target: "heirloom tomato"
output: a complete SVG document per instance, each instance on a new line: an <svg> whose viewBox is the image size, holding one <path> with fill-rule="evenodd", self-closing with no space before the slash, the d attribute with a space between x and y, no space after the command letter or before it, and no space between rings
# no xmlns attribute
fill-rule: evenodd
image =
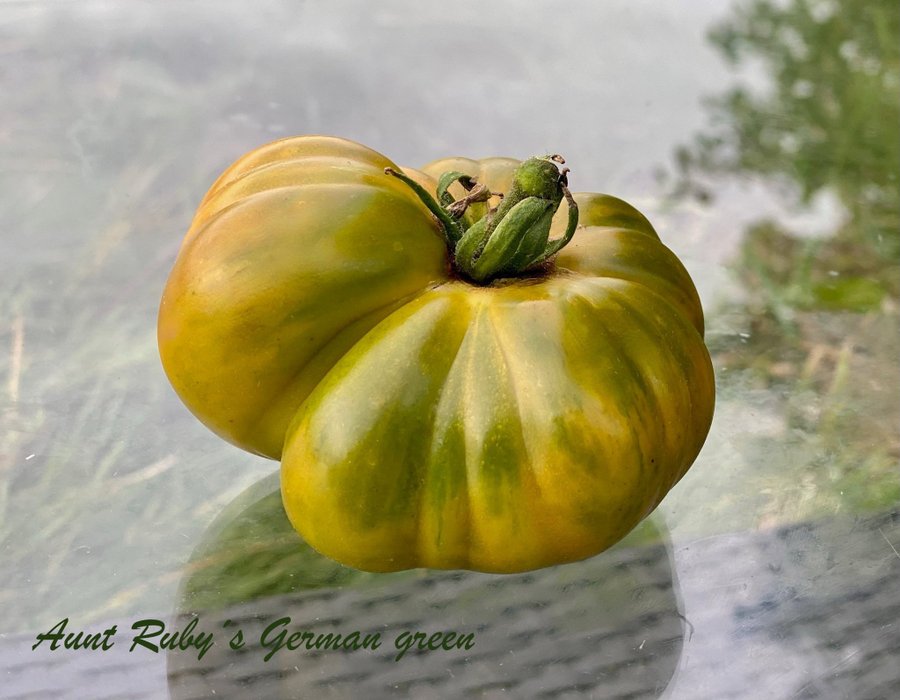
<svg viewBox="0 0 900 700"><path fill-rule="evenodd" d="M212 430L243 448L281 461L282 497L290 521L314 548L345 564L374 572L425 567L514 572L582 559L610 547L650 513L693 463L708 433L714 406L714 378L703 336L703 315L697 291L683 266L637 209L607 194L569 194L561 157L440 160L419 170L403 169L364 146L333 137L298 137L271 143L241 158L211 186L186 236L162 298L159 321L159 347L166 373L185 404Z"/></svg>

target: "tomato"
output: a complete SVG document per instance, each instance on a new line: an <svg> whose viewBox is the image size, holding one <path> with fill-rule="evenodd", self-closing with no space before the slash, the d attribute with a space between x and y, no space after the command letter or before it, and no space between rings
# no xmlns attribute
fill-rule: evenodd
<svg viewBox="0 0 900 700"><path fill-rule="evenodd" d="M366 147L327 137L301 137L272 143L242 158L213 185L188 232L163 297L159 325L160 351L166 371L185 403L211 428L244 448L280 459L284 507L294 527L320 552L359 570L385 571L424 567L514 572L587 558L614 544L654 509L695 460L711 424L715 392L699 297L684 267L637 209L607 194L570 194L556 158L437 161L419 171L403 170Z"/></svg>
<svg viewBox="0 0 900 700"><path fill-rule="evenodd" d="M310 137L278 141L242 157L215 182L204 199L185 238L163 294L158 321L159 349L167 376L186 405L212 430L248 451L279 459L287 426L301 403L337 360L381 320L432 285L448 279L447 253L430 215L404 184L384 174L384 168L393 165L388 159L360 145L334 138Z"/></svg>

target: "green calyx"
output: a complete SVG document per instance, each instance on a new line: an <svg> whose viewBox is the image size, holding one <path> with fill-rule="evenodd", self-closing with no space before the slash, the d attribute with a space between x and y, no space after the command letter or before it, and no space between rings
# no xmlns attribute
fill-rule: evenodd
<svg viewBox="0 0 900 700"><path fill-rule="evenodd" d="M465 174L453 171L444 173L439 180L436 199L422 187L402 173L387 167L385 172L400 179L412 189L436 218L442 228L454 267L461 275L481 284L486 284L497 278L520 276L538 268L565 246L573 237L578 221L578 208L567 187L567 167L560 171L557 165L565 161L556 155L527 159L516 169L510 191L502 195L502 202L495 209L487 209L487 202L494 193ZM549 239L551 222L563 199L568 203L568 226L563 236L554 240ZM467 194L456 201L447 189L458 181Z"/></svg>

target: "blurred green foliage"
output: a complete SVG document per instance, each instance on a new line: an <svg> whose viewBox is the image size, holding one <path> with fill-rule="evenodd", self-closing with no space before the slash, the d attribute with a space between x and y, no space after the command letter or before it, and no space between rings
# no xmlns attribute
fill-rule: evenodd
<svg viewBox="0 0 900 700"><path fill-rule="evenodd" d="M890 0L835 2L823 0L797 0L784 4L758 0L737 8L732 18L710 31L709 40L732 66L761 65L771 80L767 90L739 84L725 94L709 100L710 128L675 154L680 174L679 190L705 199L711 196L705 181L722 174L768 177L794 192L804 204L824 190L836 195L846 211L846 221L826 240L805 241L768 220L747 231L738 270L755 304L784 318L783 308L846 310L860 312L879 308L886 298L900 298L900 279L896 266L900 250L900 39L900 3Z"/></svg>
<svg viewBox="0 0 900 700"><path fill-rule="evenodd" d="M761 67L767 82L741 80L723 95L708 99L709 127L676 153L677 194L709 202L724 177L769 183L802 207L821 194L836 199L844 210L831 231L815 238L801 235L782 222L764 218L747 227L732 268L744 291L742 300L732 299L713 312L713 324L735 327L708 339L718 369L720 394L738 397L762 388L773 398L784 425L773 435L742 435L737 448L754 474L741 474L767 498L756 515L760 524L792 521L847 509L855 511L890 507L900 501L898 411L900 387L898 313L900 291L900 4L891 0L833 2L829 0L752 1L737 6L730 18L709 32L709 40L740 75L752 77Z"/></svg>

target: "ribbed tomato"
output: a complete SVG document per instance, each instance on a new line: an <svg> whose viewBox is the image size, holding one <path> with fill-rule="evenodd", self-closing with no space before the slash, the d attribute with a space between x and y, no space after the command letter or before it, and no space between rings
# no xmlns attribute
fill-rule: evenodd
<svg viewBox="0 0 900 700"><path fill-rule="evenodd" d="M715 393L699 298L687 272L637 209L606 194L569 194L559 158L448 160L404 173L384 157L360 145L327 137L301 137L273 143L242 158L212 186L183 245L164 295L159 324L160 349L169 378L186 403L208 426L244 448L282 460L282 494L290 521L314 548L347 565L376 572L424 566L513 572L581 559L610 547L651 511L694 462L711 424Z"/></svg>
<svg viewBox="0 0 900 700"><path fill-rule="evenodd" d="M302 402L341 356L381 320L429 287L448 278L447 251L427 210L403 183L384 174L384 168L393 165L387 158L352 142L325 136L280 140L247 154L224 172L207 193L184 240L162 297L158 325L159 352L169 379L186 405L212 430L246 450L277 459L281 456L286 428Z"/></svg>

